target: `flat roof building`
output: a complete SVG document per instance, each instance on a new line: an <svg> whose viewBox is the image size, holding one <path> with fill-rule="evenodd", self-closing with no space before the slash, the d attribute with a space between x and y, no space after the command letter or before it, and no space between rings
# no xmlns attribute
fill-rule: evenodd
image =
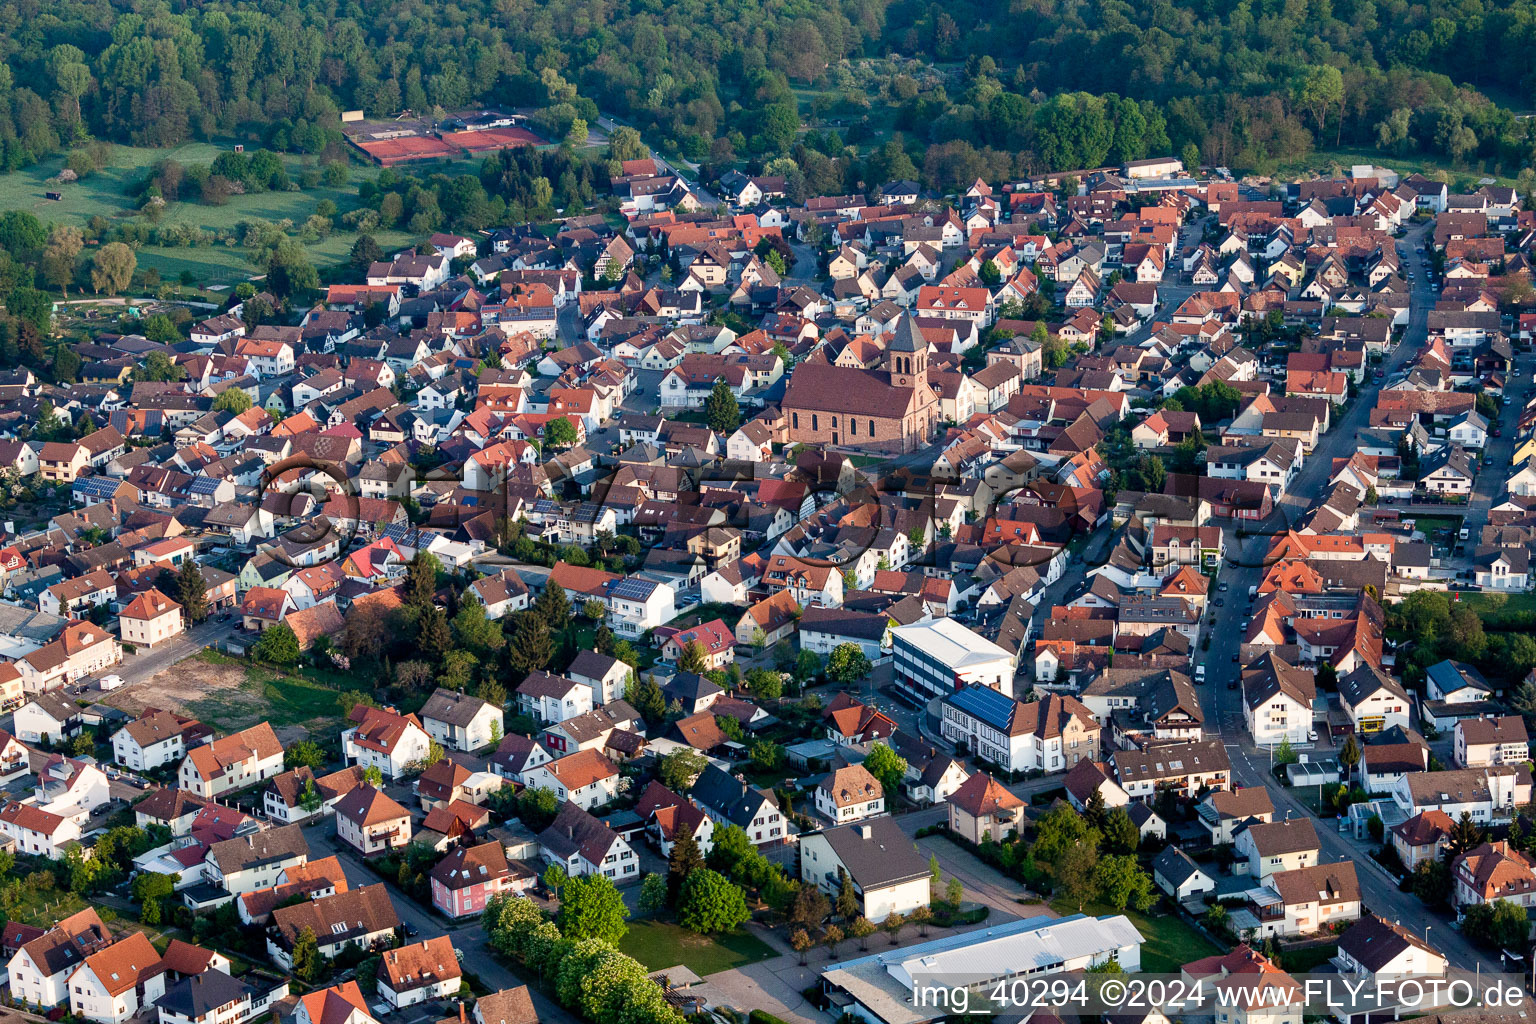
<svg viewBox="0 0 1536 1024"><path fill-rule="evenodd" d="M891 632L894 674L897 683L923 699L950 694L967 685L987 686L1012 698L1016 660L1007 650L977 634L949 617L897 627Z"/></svg>

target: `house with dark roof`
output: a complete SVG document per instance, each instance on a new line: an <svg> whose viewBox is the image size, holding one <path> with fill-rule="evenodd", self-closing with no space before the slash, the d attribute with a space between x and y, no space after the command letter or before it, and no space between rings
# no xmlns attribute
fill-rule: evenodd
<svg viewBox="0 0 1536 1024"><path fill-rule="evenodd" d="M1168 846L1152 861L1153 878L1156 885L1178 902L1182 902L1197 894L1214 891L1216 881L1182 850L1175 846Z"/></svg>
<svg viewBox="0 0 1536 1024"><path fill-rule="evenodd" d="M491 744L493 729L500 734L504 729L504 714L501 708L479 698L439 687L417 714L429 736L448 749L466 752L476 751Z"/></svg>
<svg viewBox="0 0 1536 1024"><path fill-rule="evenodd" d="M168 984L164 994L154 1002L160 1024L206 1024L217 1011L220 1024L246 1024L270 1013L272 1005L288 994L289 983L286 979L276 980L252 971L238 980L219 968L180 978Z"/></svg>
<svg viewBox="0 0 1536 1024"><path fill-rule="evenodd" d="M930 901L928 862L919 853L912 840L891 816L880 816L803 835L800 840L800 879L836 896L845 876L852 882L863 916L870 921L883 921L893 913L907 914Z"/></svg>
<svg viewBox="0 0 1536 1024"><path fill-rule="evenodd" d="M730 774L714 764L710 764L698 776L688 794L717 825L731 824L741 828L756 846L775 844L785 841L788 827L778 806L777 800L770 792L749 786L744 780Z"/></svg>
<svg viewBox="0 0 1536 1024"><path fill-rule="evenodd" d="M554 821L538 837L540 854L550 863L561 865L571 877L602 874L618 884L639 880L639 861L633 849L624 839L602 822L574 803L568 801L563 803Z"/></svg>
<svg viewBox="0 0 1536 1024"><path fill-rule="evenodd" d="M400 921L382 882L273 910L273 926L267 937L268 956L283 969L291 971L293 945L307 928L318 938L321 957L334 958L352 943L365 950L378 949L392 944Z"/></svg>

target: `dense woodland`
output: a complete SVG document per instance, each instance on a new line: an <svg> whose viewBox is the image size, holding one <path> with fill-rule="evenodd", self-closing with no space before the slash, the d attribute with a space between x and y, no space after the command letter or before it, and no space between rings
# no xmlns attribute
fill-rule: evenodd
<svg viewBox="0 0 1536 1024"><path fill-rule="evenodd" d="M1532 106L1536 75L1526 57L1536 42L1536 0L1407 3L1402 0L1166 0L1133 4L1112 0L957 0L942 5L914 0L770 0L544 0L360 0L269 0L260 4L140 2L130 12L107 0L11 0L0 7L0 140L5 168L14 169L92 136L149 146L231 134L284 150L319 153L335 142L338 111L359 106L375 116L492 101L543 105L555 124L608 111L634 120L654 142L698 161L764 160L788 154L802 124L791 84L813 86L816 111L841 123L841 136L813 149L846 160L842 145L879 142L876 132L896 127L917 167L937 183L959 168L1016 172L1093 164L1167 150L1242 169L1264 169L1314 147L1379 146L1391 153L1427 152L1455 163L1491 159L1508 173L1531 162L1536 130L1510 112Z"/></svg>

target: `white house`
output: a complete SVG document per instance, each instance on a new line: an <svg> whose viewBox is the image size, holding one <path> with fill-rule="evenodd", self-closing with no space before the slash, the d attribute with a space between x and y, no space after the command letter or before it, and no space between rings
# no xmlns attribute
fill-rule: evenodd
<svg viewBox="0 0 1536 1024"><path fill-rule="evenodd" d="M1397 727L1411 728L1409 695L1396 680L1367 663L1363 663L1339 679L1340 708L1351 718L1356 732L1367 734Z"/></svg>
<svg viewBox="0 0 1536 1024"><path fill-rule="evenodd" d="M547 788L553 791L558 799L571 802L585 811L609 803L618 795L620 774L616 765L597 749L584 749L525 771L526 784L531 788Z"/></svg>
<svg viewBox="0 0 1536 1024"><path fill-rule="evenodd" d="M905 915L930 901L929 867L910 839L891 816L883 816L802 835L800 842L800 879L836 896L845 875L850 879L861 904L862 915L871 922L882 922L894 912Z"/></svg>
<svg viewBox="0 0 1536 1024"><path fill-rule="evenodd" d="M1312 704L1317 696L1313 672L1308 669L1292 666L1269 651L1252 669L1244 671L1242 680L1245 722L1255 743L1261 747L1278 745L1283 742L1302 743L1307 741L1313 725Z"/></svg>
<svg viewBox="0 0 1536 1024"><path fill-rule="evenodd" d="M151 708L142 713L139 718L120 729L112 738L114 762L137 771L149 770L182 759L190 746L211 740L212 730L196 720Z"/></svg>
<svg viewBox="0 0 1536 1024"><path fill-rule="evenodd" d="M885 795L881 784L863 765L850 765L835 770L823 778L816 787L814 798L817 813L838 825L885 813Z"/></svg>
<svg viewBox="0 0 1536 1024"><path fill-rule="evenodd" d="M69 979L71 1013L100 1024L123 1024L165 994L166 974L160 957L143 932L134 931L127 934L118 941L86 958Z"/></svg>
<svg viewBox="0 0 1536 1024"><path fill-rule="evenodd" d="M504 713L501 708L479 698L439 687L428 700L419 713L420 720L429 736L447 749L468 752L479 750L501 740L504 727Z"/></svg>
<svg viewBox="0 0 1536 1024"><path fill-rule="evenodd" d="M588 812L569 801L563 804L554 822L538 838L540 854L551 864L560 864L572 877L599 874L619 883L639 879L639 860L629 843Z"/></svg>
<svg viewBox="0 0 1536 1024"><path fill-rule="evenodd" d="M180 788L204 797L213 798L266 781L281 773L283 768L284 749L269 722L263 722L239 732L192 748L183 761L177 775Z"/></svg>
<svg viewBox="0 0 1536 1024"><path fill-rule="evenodd" d="M57 922L42 935L23 944L11 957L7 965L10 998L14 1001L44 1007L53 1007L68 1001L68 980L86 958L111 944L113 938L93 907L88 907Z"/></svg>
<svg viewBox="0 0 1536 1024"><path fill-rule="evenodd" d="M364 768L377 767L387 780L401 779L413 766L424 763L432 740L414 714L402 715L392 709L357 705L349 718L356 724L342 733L343 755L347 762L357 764Z"/></svg>
<svg viewBox="0 0 1536 1024"><path fill-rule="evenodd" d="M431 1000L446 999L456 994L460 988L462 973L452 937L443 935L384 952L377 970L378 993L391 1007L400 1008Z"/></svg>

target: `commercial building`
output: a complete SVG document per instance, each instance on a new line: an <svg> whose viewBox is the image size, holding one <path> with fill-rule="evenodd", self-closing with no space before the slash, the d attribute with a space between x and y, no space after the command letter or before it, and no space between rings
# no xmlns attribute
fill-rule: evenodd
<svg viewBox="0 0 1536 1024"><path fill-rule="evenodd" d="M1000 646L972 632L950 617L898 627L891 632L895 681L922 699L947 695L967 685L986 686L1012 698L1016 663L1013 655Z"/></svg>

